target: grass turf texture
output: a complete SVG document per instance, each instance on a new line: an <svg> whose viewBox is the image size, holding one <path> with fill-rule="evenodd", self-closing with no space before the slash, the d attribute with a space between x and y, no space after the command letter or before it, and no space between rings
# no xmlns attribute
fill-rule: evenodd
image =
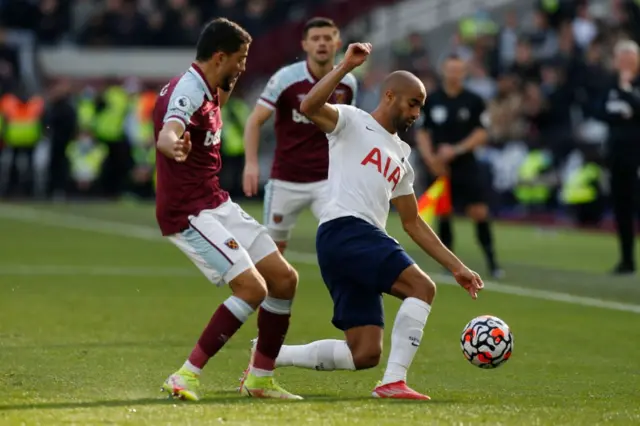
<svg viewBox="0 0 640 426"><path fill-rule="evenodd" d="M203 401L194 404L167 400L158 390L165 377L181 365L216 306L229 295L228 289L213 288L178 250L157 236L152 207L119 205L0 206L0 356L0 424L298 424L348 425L355 424L481 424L538 425L618 423L640 423L640 369L636 360L640 338L639 313L619 311L559 302L487 291L474 303L459 287L441 285L421 345L410 372L410 385L433 396L427 404L373 400L369 395L385 364L363 372L320 372L289 368L276 372L284 387L307 398L301 402L262 401L240 397L234 390L248 359L249 341L256 333L254 316L207 367L203 376ZM507 285L620 302L640 308L640 285L637 278L611 278L602 273L616 261L616 246L613 236L561 231L542 231L529 227L497 226L496 233L498 252L508 274ZM300 273L300 284L287 343L302 343L322 338L340 338L340 332L331 327L331 302L312 257L316 224L307 213L300 220L290 247L302 262L293 262ZM499 316L511 326L515 336L514 356L501 368L485 372L465 362L458 344L462 328L472 317L487 313ZM459 220L455 229L457 251L469 264L484 273L482 258L474 240L472 226ZM441 271L403 235L394 215L388 229L427 271ZM387 297L387 328L389 332L399 303ZM251 203L244 207L257 218L261 217L261 206ZM390 347L387 334L385 356Z"/></svg>

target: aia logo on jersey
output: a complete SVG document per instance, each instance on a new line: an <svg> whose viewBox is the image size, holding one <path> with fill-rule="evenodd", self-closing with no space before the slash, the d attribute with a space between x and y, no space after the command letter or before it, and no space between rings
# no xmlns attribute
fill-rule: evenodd
<svg viewBox="0 0 640 426"><path fill-rule="evenodd" d="M346 102L346 91L344 90L336 90L334 93L334 100L336 104L345 104Z"/></svg>
<svg viewBox="0 0 640 426"><path fill-rule="evenodd" d="M214 133L208 131L204 142L204 146L206 147L214 145L218 145L220 144L221 136L221 130L223 129L219 129Z"/></svg>
<svg viewBox="0 0 640 426"><path fill-rule="evenodd" d="M224 243L227 247L233 250L237 250L239 249L239 245L235 239L231 238L229 239L227 239Z"/></svg>
<svg viewBox="0 0 640 426"><path fill-rule="evenodd" d="M389 172L391 164L391 157L384 158L383 154L381 153L380 149L374 147L364 159L362 160L361 165L366 166L370 164L376 166L378 173L382 174L387 181L394 184L392 189L394 191L401 178L400 166L395 166L394 171Z"/></svg>
<svg viewBox="0 0 640 426"><path fill-rule="evenodd" d="M283 219L283 215L279 214L274 214L273 217L273 221L276 225L277 224L281 223Z"/></svg>

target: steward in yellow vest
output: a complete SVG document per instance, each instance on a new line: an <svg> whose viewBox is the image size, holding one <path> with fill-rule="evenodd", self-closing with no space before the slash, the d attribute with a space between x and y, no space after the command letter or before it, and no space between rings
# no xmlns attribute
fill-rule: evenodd
<svg viewBox="0 0 640 426"><path fill-rule="evenodd" d="M25 195L30 195L33 190L34 175L33 160L33 152L43 136L43 121L45 104L43 97L35 96L24 101L16 95L8 93L0 98L0 114L3 118L2 129L2 139L4 143L3 156L3 164L10 168L2 174L8 178L0 180L0 195L5 195L15 192ZM20 168L18 164L26 164L25 168ZM16 182L12 179L14 175L18 177Z"/></svg>
<svg viewBox="0 0 640 426"><path fill-rule="evenodd" d="M155 145L152 138L151 142L143 145L137 145L132 147L132 154L134 165L131 176L132 180L132 190L134 195L144 198L151 198L155 195L156 179L156 172L155 168L156 152Z"/></svg>
<svg viewBox="0 0 640 426"><path fill-rule="evenodd" d="M97 195L97 181L101 172L108 153L107 147L103 143L98 143L86 134L81 134L80 138L71 142L68 146L66 152L70 167L70 175L73 185L74 193L86 195Z"/></svg>
<svg viewBox="0 0 640 426"><path fill-rule="evenodd" d="M221 184L232 196L239 197L243 195L242 188L242 175L244 164L244 145L243 136L244 126L250 113L250 110L246 103L238 96L232 96L227 102L221 110L223 123L221 151L224 165L220 176Z"/></svg>
<svg viewBox="0 0 640 426"><path fill-rule="evenodd" d="M104 90L97 99L93 129L95 138L98 142L105 143L108 149L108 155L105 161L102 177L103 186L106 196L112 198L118 198L125 192L131 169L131 158L130 145L126 138L125 123L131 106L129 95L125 89L118 85L111 85Z"/></svg>
<svg viewBox="0 0 640 426"><path fill-rule="evenodd" d="M579 225L586 226L599 224L602 219L604 211L604 201L602 191L602 186L603 170L595 161L591 161L584 164L572 172L564 183L560 195L562 203L568 206L570 210L574 215Z"/></svg>
<svg viewBox="0 0 640 426"><path fill-rule="evenodd" d="M514 196L519 203L534 210L539 210L545 206L550 201L557 179L552 170L552 158L550 153L540 150L533 150L529 152L524 161L520 166L518 174L518 182L514 189Z"/></svg>

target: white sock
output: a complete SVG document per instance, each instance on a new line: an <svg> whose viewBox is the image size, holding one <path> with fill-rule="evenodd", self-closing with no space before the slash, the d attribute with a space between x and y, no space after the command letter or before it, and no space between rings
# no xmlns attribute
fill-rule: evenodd
<svg viewBox="0 0 640 426"><path fill-rule="evenodd" d="M402 304L397 314L392 332L391 345L391 349L386 370L382 382L383 384L387 384L400 381L406 381L407 370L410 366L415 355L423 335L423 331L431 308L429 304L416 298L406 298Z"/></svg>
<svg viewBox="0 0 640 426"><path fill-rule="evenodd" d="M292 366L313 369L320 371L347 370L355 371L355 367L352 355L350 349L345 341L328 339L314 342L304 345L283 345L276 360L276 367Z"/></svg>
<svg viewBox="0 0 640 426"><path fill-rule="evenodd" d="M183 364L183 368L199 376L201 373L202 371L203 370L195 366L190 362L188 360Z"/></svg>
<svg viewBox="0 0 640 426"><path fill-rule="evenodd" d="M251 365L250 369L250 373L255 376L258 377L264 377L273 376L273 370L266 370L257 368Z"/></svg>

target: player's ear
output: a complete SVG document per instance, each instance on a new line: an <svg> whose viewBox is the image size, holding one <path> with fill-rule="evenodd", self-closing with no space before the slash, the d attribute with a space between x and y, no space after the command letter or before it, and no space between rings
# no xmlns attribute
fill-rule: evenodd
<svg viewBox="0 0 640 426"><path fill-rule="evenodd" d="M336 43L336 50L341 50L343 46L343 42L340 36L340 34L338 31L336 38L335 45Z"/></svg>
<svg viewBox="0 0 640 426"><path fill-rule="evenodd" d="M304 52L308 53L307 41L304 37L301 41L301 45Z"/></svg>
<svg viewBox="0 0 640 426"><path fill-rule="evenodd" d="M385 93L385 100L389 103L393 103L393 102L395 98L395 94L390 90L386 90Z"/></svg>
<svg viewBox="0 0 640 426"><path fill-rule="evenodd" d="M213 64L220 65L226 60L227 54L223 52L215 52L212 57Z"/></svg>

